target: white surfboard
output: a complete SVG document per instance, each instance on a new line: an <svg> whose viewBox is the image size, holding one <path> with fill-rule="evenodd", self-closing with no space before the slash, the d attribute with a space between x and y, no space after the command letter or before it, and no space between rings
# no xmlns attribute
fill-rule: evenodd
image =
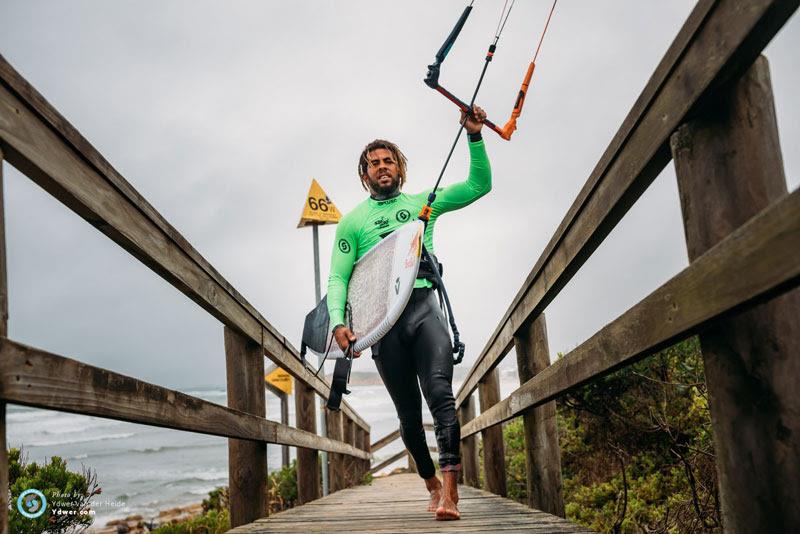
<svg viewBox="0 0 800 534"><path fill-rule="evenodd" d="M416 220L403 225L376 245L355 263L348 287L347 301L350 305L352 312L353 331L356 337L355 351L360 352L374 345L392 328L404 310L411 295L418 272L422 248L424 225L422 221ZM329 334L328 343L330 347L329 358L340 358L344 355L335 340L331 343L332 334Z"/></svg>

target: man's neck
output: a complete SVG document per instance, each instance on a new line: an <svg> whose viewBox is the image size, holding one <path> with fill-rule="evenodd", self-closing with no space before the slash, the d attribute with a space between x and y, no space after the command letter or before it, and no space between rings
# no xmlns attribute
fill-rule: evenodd
<svg viewBox="0 0 800 534"><path fill-rule="evenodd" d="M396 197L401 193L400 189L397 189L392 192L388 193L379 193L372 191L370 197L371 198L377 201L382 201L391 199Z"/></svg>

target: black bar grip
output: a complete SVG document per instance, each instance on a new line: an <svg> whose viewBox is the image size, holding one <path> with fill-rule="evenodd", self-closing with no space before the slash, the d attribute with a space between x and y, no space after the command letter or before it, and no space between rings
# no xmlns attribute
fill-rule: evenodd
<svg viewBox="0 0 800 534"><path fill-rule="evenodd" d="M437 53L435 57L437 63L441 64L446 57L462 29L471 11L472 7L470 4L464 10L456 24L443 44Z"/></svg>

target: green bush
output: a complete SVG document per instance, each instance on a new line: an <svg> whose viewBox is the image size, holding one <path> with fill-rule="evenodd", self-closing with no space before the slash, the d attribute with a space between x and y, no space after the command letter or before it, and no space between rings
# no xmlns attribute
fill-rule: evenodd
<svg viewBox="0 0 800 534"><path fill-rule="evenodd" d="M268 478L268 491L270 507L270 513L274 513L294 507L297 501L298 496L297 489L297 477L296 460L292 460L291 464L271 473Z"/></svg>
<svg viewBox="0 0 800 534"><path fill-rule="evenodd" d="M193 519L173 524L161 526L152 531L152 534L222 534L231 528L229 514L228 510L217 510L213 509L200 516Z"/></svg>
<svg viewBox="0 0 800 534"><path fill-rule="evenodd" d="M57 456L52 457L48 463L42 465L26 461L20 449L13 448L8 451L9 461L9 486L10 492L9 533L61 533L84 529L92 523L93 517L90 513L91 498L101 492L96 483L96 475L90 470L86 469L80 474L68 470L65 460ZM36 489L43 493L47 501L44 514L34 519L23 516L18 510L17 501L22 492L29 489Z"/></svg>
<svg viewBox="0 0 800 534"><path fill-rule="evenodd" d="M697 338L692 338L628 367L599 379L561 398L558 404L559 439L561 450L563 488L567 518L599 532L629 533L638 532L666 533L721 532L720 514L709 408L701 355ZM508 496L525 503L526 495L523 421L519 418L504 426Z"/></svg>

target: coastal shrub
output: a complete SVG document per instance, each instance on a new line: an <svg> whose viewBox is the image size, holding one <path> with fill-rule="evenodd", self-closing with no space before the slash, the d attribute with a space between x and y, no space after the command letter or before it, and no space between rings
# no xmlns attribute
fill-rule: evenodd
<svg viewBox="0 0 800 534"><path fill-rule="evenodd" d="M268 489L270 513L274 513L294 507L297 501L297 475L296 460L294 460L287 466L283 466L282 468L271 473L268 478Z"/></svg>
<svg viewBox="0 0 800 534"><path fill-rule="evenodd" d="M94 517L90 514L92 497L101 493L96 481L96 474L87 468L81 474L68 470L66 462L58 456L53 456L48 463L40 465L35 462L28 462L20 449L13 448L8 451L9 463L9 487L10 491L9 532L22 534L61 533L80 531L91 525ZM36 518L29 518L22 515L17 506L18 497L25 491L31 489L39 490L45 497L47 502L44 513ZM30 512L37 511L23 505L23 509ZM40 500L34 496L34 502Z"/></svg>
<svg viewBox="0 0 800 534"><path fill-rule="evenodd" d="M218 510L212 509L198 517L178 523L160 526L151 531L154 534L221 534L231 529L229 513L228 509Z"/></svg>
<svg viewBox="0 0 800 534"><path fill-rule="evenodd" d="M209 497L203 500L202 503L203 512L206 513L213 510L218 511L228 510L229 506L229 492L227 486L221 486L209 492Z"/></svg>
<svg viewBox="0 0 800 534"><path fill-rule="evenodd" d="M567 518L599 532L630 533L636 532L663 533L721 532L721 519L707 390L705 385L702 357L697 339L692 338L648 358L595 381L559 399L557 410L559 426L563 484ZM524 440L522 420L518 418L504 425L508 496L522 502L526 502Z"/></svg>

